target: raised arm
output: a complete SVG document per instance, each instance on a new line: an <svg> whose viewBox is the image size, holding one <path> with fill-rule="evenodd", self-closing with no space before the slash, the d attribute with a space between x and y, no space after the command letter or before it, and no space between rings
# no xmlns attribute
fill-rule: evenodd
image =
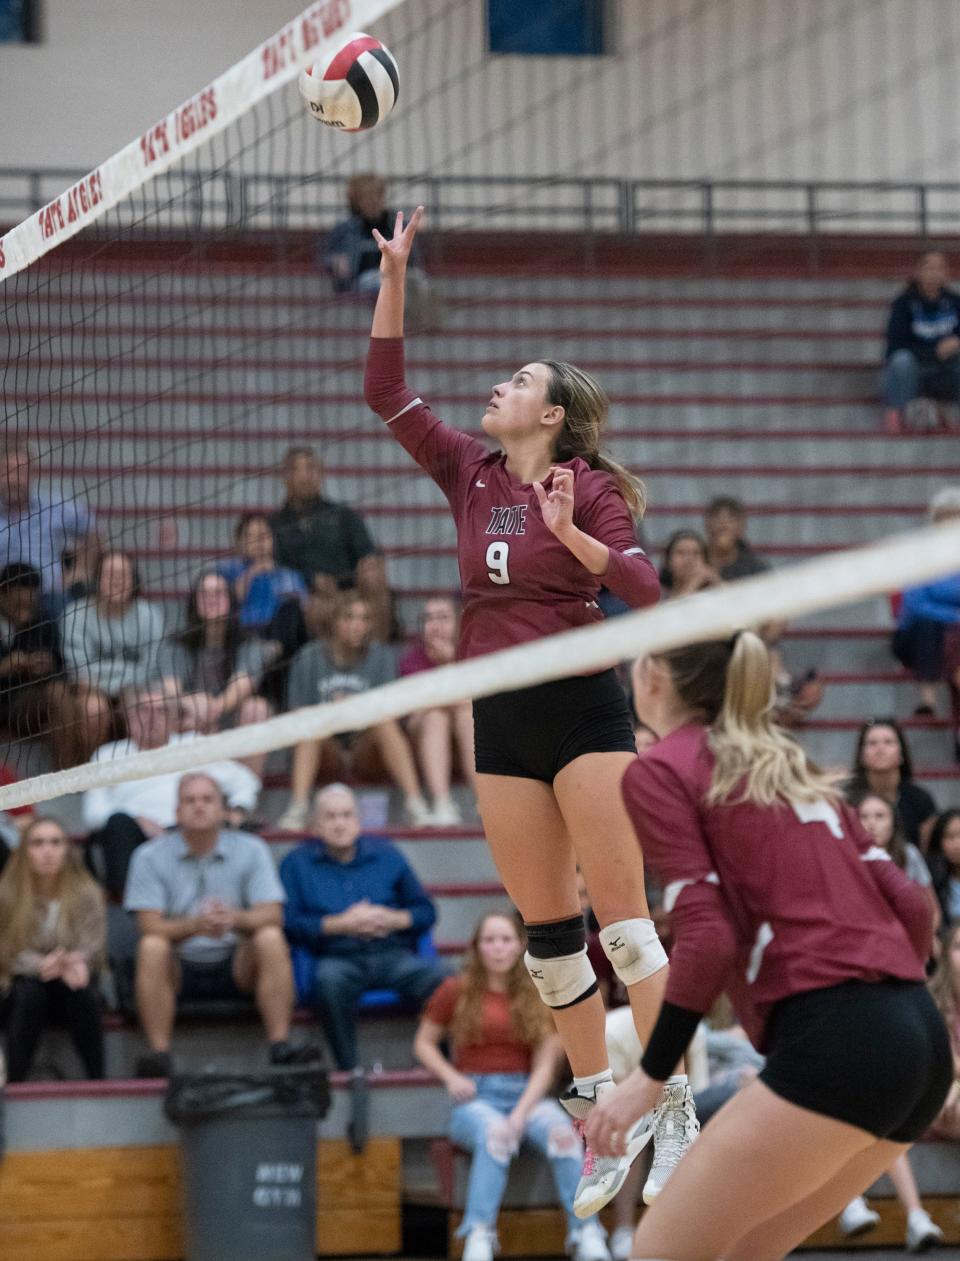
<svg viewBox="0 0 960 1261"><path fill-rule="evenodd" d="M413 243L424 213L423 206L418 206L405 227L403 212L397 212L393 236L389 241L375 228L373 234L381 253L381 285L374 313L371 336L375 338L403 337L404 328L404 306L406 269Z"/></svg>
<svg viewBox="0 0 960 1261"><path fill-rule="evenodd" d="M458 497L459 489L470 484L472 470L486 459L488 453L484 444L458 430L442 424L428 407L406 383L404 365L404 286L407 263L412 245L423 215L423 207L418 207L405 228L402 213L398 213L393 237L388 241L378 232L373 232L381 252L381 286L374 314L364 382L364 395L367 405L387 423L395 437L439 486L451 502Z"/></svg>

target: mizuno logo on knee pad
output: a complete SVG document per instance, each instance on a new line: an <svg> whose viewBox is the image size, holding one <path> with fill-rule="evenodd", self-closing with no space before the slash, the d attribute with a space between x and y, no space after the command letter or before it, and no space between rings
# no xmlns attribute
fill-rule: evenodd
<svg viewBox="0 0 960 1261"><path fill-rule="evenodd" d="M628 986L643 980L667 966L666 953L658 937L652 919L638 918L615 922L602 929L600 935L601 944L619 979Z"/></svg>

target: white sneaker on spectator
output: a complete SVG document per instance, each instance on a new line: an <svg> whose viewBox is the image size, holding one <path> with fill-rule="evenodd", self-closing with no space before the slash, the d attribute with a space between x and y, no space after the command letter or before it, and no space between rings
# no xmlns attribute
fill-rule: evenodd
<svg viewBox="0 0 960 1261"><path fill-rule="evenodd" d="M679 1082L666 1085L662 1101L655 1110L653 1120L653 1135L654 1151L652 1163L643 1191L644 1204L650 1205L654 1202L683 1156L699 1135L700 1127L695 1110L692 1092L687 1084Z"/></svg>
<svg viewBox="0 0 960 1261"><path fill-rule="evenodd" d="M613 1261L629 1261L631 1254L634 1229L624 1226L617 1226L609 1237L609 1250Z"/></svg>
<svg viewBox="0 0 960 1261"><path fill-rule="evenodd" d="M589 1219L568 1239L568 1250L574 1261L611 1261L611 1255L607 1245L606 1232L596 1219Z"/></svg>
<svg viewBox="0 0 960 1261"><path fill-rule="evenodd" d="M462 823L461 813L452 797L438 798L434 803L431 820L433 827L455 827Z"/></svg>
<svg viewBox="0 0 960 1261"><path fill-rule="evenodd" d="M492 1261L496 1247L496 1236L494 1231L484 1226L478 1226L471 1229L466 1236L462 1256L462 1261Z"/></svg>
<svg viewBox="0 0 960 1261"><path fill-rule="evenodd" d="M277 823L278 829L292 832L302 831L306 825L308 809L308 803L291 801L286 810Z"/></svg>
<svg viewBox="0 0 960 1261"><path fill-rule="evenodd" d="M905 1238L905 1245L908 1252L917 1253L926 1251L944 1242L944 1234L923 1208L911 1210L908 1216Z"/></svg>
<svg viewBox="0 0 960 1261"><path fill-rule="evenodd" d="M411 826L421 828L431 827L433 823L433 816L424 798L420 794L406 798L404 804L404 813Z"/></svg>
<svg viewBox="0 0 960 1261"><path fill-rule="evenodd" d="M839 1216L838 1225L841 1234L848 1238L852 1238L865 1233L875 1228L880 1222L880 1215L870 1208L864 1197L858 1196L850 1202Z"/></svg>
<svg viewBox="0 0 960 1261"><path fill-rule="evenodd" d="M634 1160L650 1139L653 1133L651 1118L644 1117L634 1126L627 1136L626 1155L619 1157L599 1157L585 1144L583 1166L573 1205L574 1214L581 1219L592 1217L612 1199L620 1189ZM585 1122L596 1101L596 1093L585 1095L579 1093L575 1086L559 1097L559 1101L574 1121L575 1127L583 1140Z"/></svg>

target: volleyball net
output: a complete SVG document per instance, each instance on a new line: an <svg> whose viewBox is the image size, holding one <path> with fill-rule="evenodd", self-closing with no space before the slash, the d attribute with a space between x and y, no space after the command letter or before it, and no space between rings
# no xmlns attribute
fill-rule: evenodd
<svg viewBox="0 0 960 1261"><path fill-rule="evenodd" d="M834 607L955 572L960 544L960 524L946 524L891 537L871 547L843 552L738 582L735 588L716 588L587 627L401 679L339 701L309 707L244 727L200 738L190 744L157 749L110 762L78 767L0 788L0 809L7 809L97 787L191 768L227 758L242 758L345 732L356 732L415 711L499 693L610 666L630 658L665 651L681 645L727 637L740 629Z"/></svg>
<svg viewBox="0 0 960 1261"><path fill-rule="evenodd" d="M275 511L284 501L284 452L310 447L323 463L323 494L360 512L386 569L395 642L415 631L425 599L458 588L454 528L445 499L362 405L362 374L371 302L332 276L323 251L331 229L345 217L350 177L373 172L388 181L388 207L428 207L419 262L429 281L408 348L409 379L447 423L473 432L490 385L529 358L572 358L599 377L613 398L608 448L649 483L651 508L643 540L654 553L721 492L745 500L769 561L786 566L833 548L862 545L922 517L930 493L959 472L946 437L930 437L924 454L879 439L877 375L886 305L921 242L955 230L960 190L949 182L953 110L928 111L928 101L951 100L960 15L816 0L651 0L643 5L482 3L478 0L320 0L93 169L70 179L36 173L31 211L0 238L0 339L5 353L0 501L16 504L17 547L0 549L0 619L32 594L59 639L30 642L21 668L0 678L5 757L28 782L0 791L0 807L180 764L169 748L130 768L83 765L125 690L158 675L161 650L196 616L200 581L238 558L237 526L244 514ZM466 697L568 672L564 658L604 662L741 624L745 585L700 598L509 656L515 678L498 659L443 669L359 698L210 736L235 757L375 721L370 705L424 707L436 695ZM373 131L342 136L311 121L295 86L300 71L360 29L384 41L400 65L399 105ZM765 618L796 615L920 580L948 535L889 545L904 565L884 570L881 551L811 561L809 584L776 575L758 581ZM893 240L867 281L829 263L879 234ZM322 634L325 600L306 573L305 634ZM54 744L63 777L48 778L50 732L77 736ZM876 119L914 119L908 140ZM11 177L0 170L0 206L10 205ZM582 17L557 34L552 21L577 9ZM35 704L38 686L70 681ZM912 33L908 47L893 16L901 12ZM324 574L342 588L356 575Z"/></svg>

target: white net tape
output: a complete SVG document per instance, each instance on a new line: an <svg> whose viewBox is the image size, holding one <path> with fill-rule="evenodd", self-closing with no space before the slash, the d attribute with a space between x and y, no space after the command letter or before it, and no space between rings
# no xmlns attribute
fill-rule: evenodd
<svg viewBox="0 0 960 1261"><path fill-rule="evenodd" d="M106 763L87 765L41 776L0 789L0 810L42 801L68 793L164 773L181 772L215 761L249 756L340 733L357 730L419 710L524 687L604 667L618 661L687 644L725 637L740 628L802 615L894 591L957 571L960 566L960 523L930 527L887 538L867 547L847 550L617 618L472 660L421 673L337 702L307 707L260 723Z"/></svg>
<svg viewBox="0 0 960 1261"><path fill-rule="evenodd" d="M248 112L254 105L297 78L302 68L323 59L351 32L364 29L398 5L403 0L323 0L310 6L257 48L30 217L0 237L0 284L90 225L137 190L167 170Z"/></svg>

